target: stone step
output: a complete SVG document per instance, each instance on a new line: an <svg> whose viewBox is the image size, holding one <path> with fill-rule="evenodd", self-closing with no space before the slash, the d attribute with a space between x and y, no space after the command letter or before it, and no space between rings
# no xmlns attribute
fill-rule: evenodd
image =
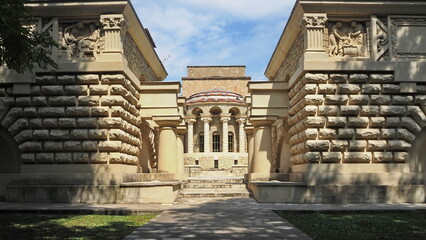
<svg viewBox="0 0 426 240"><path fill-rule="evenodd" d="M238 183L208 183L204 182L202 183L187 183L185 186L185 188L192 189L204 189L209 188L213 189L230 188L246 188L246 184Z"/></svg>
<svg viewBox="0 0 426 240"><path fill-rule="evenodd" d="M244 183L244 178L240 177L189 177L187 180L188 183L240 183L240 184Z"/></svg>
<svg viewBox="0 0 426 240"><path fill-rule="evenodd" d="M241 188L237 189L184 189L179 193L179 197L184 198L206 198L211 197L209 198L218 197L250 197L250 192L245 188Z"/></svg>

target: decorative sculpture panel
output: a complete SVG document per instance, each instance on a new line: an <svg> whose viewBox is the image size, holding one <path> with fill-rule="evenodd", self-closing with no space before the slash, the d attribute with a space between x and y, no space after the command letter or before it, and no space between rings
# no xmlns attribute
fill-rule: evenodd
<svg viewBox="0 0 426 240"><path fill-rule="evenodd" d="M364 24L356 21L349 22L345 22L337 21L339 22L329 23L329 42L328 53L330 57L340 56L357 57L366 57L366 53L367 47L366 42L366 30Z"/></svg>
<svg viewBox="0 0 426 240"><path fill-rule="evenodd" d="M101 47L100 40L101 42L100 27L100 22L92 22L86 24L82 22L78 22L70 25L64 26L62 42L62 48L68 51L70 58L92 58L96 59L100 51Z"/></svg>

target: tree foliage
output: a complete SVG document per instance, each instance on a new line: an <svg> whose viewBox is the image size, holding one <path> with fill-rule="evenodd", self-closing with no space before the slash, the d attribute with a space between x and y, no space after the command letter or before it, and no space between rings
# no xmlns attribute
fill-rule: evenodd
<svg viewBox="0 0 426 240"><path fill-rule="evenodd" d="M20 73L27 71L33 71L35 66L37 66L43 69L47 69L50 67L57 69L58 67L56 63L49 57L50 47L58 47L57 43L46 33L39 33L24 25L27 23L34 22L29 10L25 6L26 0L0 0L0 66L5 65L10 69L12 69Z"/></svg>

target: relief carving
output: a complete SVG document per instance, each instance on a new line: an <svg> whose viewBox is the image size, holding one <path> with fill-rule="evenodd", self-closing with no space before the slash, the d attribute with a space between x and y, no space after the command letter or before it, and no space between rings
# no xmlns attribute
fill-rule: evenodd
<svg viewBox="0 0 426 240"><path fill-rule="evenodd" d="M362 57L366 57L366 34L365 27L361 23L354 21L348 23L344 23L339 21L331 25L329 32L329 47L328 52L330 57L337 56Z"/></svg>
<svg viewBox="0 0 426 240"><path fill-rule="evenodd" d="M371 30L372 36L371 34L372 44L372 56L375 61L388 61L389 59L389 46L388 27L379 19L376 16L372 15L371 18Z"/></svg>
<svg viewBox="0 0 426 240"><path fill-rule="evenodd" d="M391 38L390 49L390 55L394 58L426 58L426 48L424 42L425 37L426 38L426 17L404 16L389 16L388 25Z"/></svg>
<svg viewBox="0 0 426 240"><path fill-rule="evenodd" d="M113 30L122 29L125 33L125 30L126 32L128 27L127 22L123 16L121 15L116 16L112 15L105 15L101 18L101 22L104 30Z"/></svg>
<svg viewBox="0 0 426 240"><path fill-rule="evenodd" d="M327 20L327 16L323 14L318 15L314 14L305 14L303 18L304 24L305 22L306 27L324 27Z"/></svg>
<svg viewBox="0 0 426 240"><path fill-rule="evenodd" d="M96 22L88 24L84 24L83 22L78 22L68 26L64 28L63 34L62 45L63 49L67 50L71 57L76 58L89 58L91 57L96 59L100 51L100 42L101 38L99 29L100 23Z"/></svg>

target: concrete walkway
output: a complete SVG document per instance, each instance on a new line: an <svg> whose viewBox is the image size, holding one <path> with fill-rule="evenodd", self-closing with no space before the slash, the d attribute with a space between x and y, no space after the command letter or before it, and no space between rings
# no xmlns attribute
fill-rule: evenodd
<svg viewBox="0 0 426 240"><path fill-rule="evenodd" d="M70 204L32 203L14 203L0 202L0 213L23 212L52 213L73 213L86 214L90 213L109 214L136 214L146 212L154 212L163 211L160 215L125 238L126 240L141 239L247 239L311 239L271 211L274 210L297 211L364 211L368 212L377 211L426 211L426 204L260 204L249 198L189 198L179 200L174 204L95 204Z"/></svg>

